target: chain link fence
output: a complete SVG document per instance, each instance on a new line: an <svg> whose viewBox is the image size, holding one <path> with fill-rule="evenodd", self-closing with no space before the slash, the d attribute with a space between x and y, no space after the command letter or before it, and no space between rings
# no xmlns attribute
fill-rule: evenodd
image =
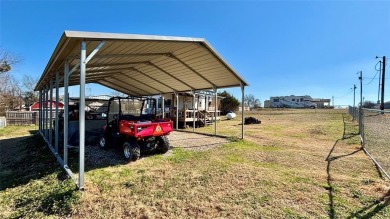
<svg viewBox="0 0 390 219"><path fill-rule="evenodd" d="M388 179L390 180L390 117L390 111L373 109L367 109L363 108L360 110L356 107L349 107L349 113L355 121L359 121L359 131L362 143L363 149L367 155L371 157L379 169L381 169Z"/></svg>

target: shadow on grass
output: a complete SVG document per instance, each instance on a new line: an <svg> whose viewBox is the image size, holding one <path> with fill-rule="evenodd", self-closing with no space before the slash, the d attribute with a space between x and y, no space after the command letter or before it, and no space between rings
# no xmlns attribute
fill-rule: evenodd
<svg viewBox="0 0 390 219"><path fill-rule="evenodd" d="M390 190L385 196L368 206L354 213L347 217L348 219L355 218L371 218L390 204Z"/></svg>
<svg viewBox="0 0 390 219"><path fill-rule="evenodd" d="M31 135L32 136L10 138L0 140L0 162L1 166L0 173L0 191L4 190L8 188L13 188L27 183L32 180L37 179L50 174L59 169L55 159L51 154L45 143L42 139L40 135L37 134L37 131L30 131Z"/></svg>
<svg viewBox="0 0 390 219"><path fill-rule="evenodd" d="M60 167L44 141L37 131L30 131L31 136L10 138L8 139L0 139L0 208L5 207L10 210L4 212L0 212L0 217L21 218L39 218L53 215L60 216L65 216L71 214L73 204L78 202L80 195L74 184Z"/></svg>
<svg viewBox="0 0 390 219"><path fill-rule="evenodd" d="M332 183L331 170L331 166L332 162L341 158L351 156L363 150L361 148L346 154L336 156L332 156L335 149L341 141L349 139L359 135L359 133L353 133L355 132L348 133L347 127L347 123L345 121L345 115L343 115L343 133L342 138L336 140L326 159L327 163L327 185L326 189L328 190L329 202L329 210L328 214L331 219L335 218L336 215L334 201L334 187ZM356 218L354 217L363 218L370 218L375 215L388 205L390 201L386 197L390 195L390 191L381 199L386 200L382 203L377 201L370 205L362 209L357 212L351 214L348 218ZM372 209L364 215L360 215L370 209ZM381 177L381 171L377 168L378 173ZM353 128L356 129L356 125L353 125Z"/></svg>

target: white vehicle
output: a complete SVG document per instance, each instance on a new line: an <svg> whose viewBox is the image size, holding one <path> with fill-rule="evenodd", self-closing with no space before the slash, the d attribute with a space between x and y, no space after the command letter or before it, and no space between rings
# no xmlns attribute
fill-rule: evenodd
<svg viewBox="0 0 390 219"><path fill-rule="evenodd" d="M308 95L302 96L298 96L290 95L292 96L287 96L271 97L270 100L270 107L273 108L313 108L311 109L317 108L317 104L312 102L313 99L309 96Z"/></svg>

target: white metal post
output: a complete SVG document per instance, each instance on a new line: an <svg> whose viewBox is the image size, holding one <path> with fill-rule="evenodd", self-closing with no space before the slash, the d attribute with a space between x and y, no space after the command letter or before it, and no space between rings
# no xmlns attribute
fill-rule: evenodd
<svg viewBox="0 0 390 219"><path fill-rule="evenodd" d="M43 127L42 132L42 136L43 136L45 140L46 138L46 124L45 126L46 120L46 109L45 111L46 107L46 87L43 88L42 101L42 129Z"/></svg>
<svg viewBox="0 0 390 219"><path fill-rule="evenodd" d="M165 103L164 105L165 100L164 95L161 95L161 99L162 101L161 105L162 109L162 119L166 118L165 117Z"/></svg>
<svg viewBox="0 0 390 219"><path fill-rule="evenodd" d="M214 135L217 135L217 110L218 106L217 101L217 88L214 89L215 95L215 119L214 123L215 121L214 126Z"/></svg>
<svg viewBox="0 0 390 219"><path fill-rule="evenodd" d="M47 103L48 105L49 93L49 85L46 85L46 91L45 106L46 110L45 108L45 115L46 113L45 120L45 126L46 140L48 143L48 131L49 133L48 126L48 108L49 110Z"/></svg>
<svg viewBox="0 0 390 219"><path fill-rule="evenodd" d="M58 153L58 142L59 132L59 120L58 116L59 112L58 108L59 96L59 72L56 72L55 82L56 88L56 92L55 96L56 96L55 100L56 104L55 109L55 143L55 152Z"/></svg>
<svg viewBox="0 0 390 219"><path fill-rule="evenodd" d="M39 128L39 132L42 136L42 132L41 119L42 118L41 115L42 110L41 109L42 101L41 94L42 96L42 92L43 91L39 90L39 107L38 116L39 120L38 122Z"/></svg>
<svg viewBox="0 0 390 219"><path fill-rule="evenodd" d="M68 164L68 126L69 108L68 110L69 104L68 84L69 80L69 64L68 60L65 61L64 74L64 115L63 113L64 121L63 135L64 157L64 166L67 166Z"/></svg>
<svg viewBox="0 0 390 219"><path fill-rule="evenodd" d="M84 173L85 139L85 87L86 65L86 42L82 40L81 44L80 67L80 92L79 113L79 145L80 143L79 152L79 189L83 189L84 187Z"/></svg>
<svg viewBox="0 0 390 219"><path fill-rule="evenodd" d="M195 111L195 98L196 100L195 95L195 91L192 91L193 99L192 103L193 111L193 132L195 132L195 118L196 120Z"/></svg>
<svg viewBox="0 0 390 219"><path fill-rule="evenodd" d="M242 112L242 116L241 120L242 118L241 134L241 139L244 139L244 111L245 113L244 106L244 92L245 86L241 83L242 99L241 104L242 108L241 106Z"/></svg>
<svg viewBox="0 0 390 219"><path fill-rule="evenodd" d="M50 107L49 124L49 145L52 146L52 136L53 130L52 123L53 117L52 119L53 110L52 106L53 98L53 81L54 80L50 79L50 83L49 87L50 91Z"/></svg>
<svg viewBox="0 0 390 219"><path fill-rule="evenodd" d="M178 126L178 121L179 109L179 105L178 94L179 93L175 92L176 104L176 129L177 131L179 127Z"/></svg>
<svg viewBox="0 0 390 219"><path fill-rule="evenodd" d="M43 137L45 137L44 122L44 105L45 97L44 99L45 93L45 88L42 88L42 95L41 99L42 99L41 105L43 106L41 106L42 112L41 111L42 116L41 119L42 133L41 133Z"/></svg>

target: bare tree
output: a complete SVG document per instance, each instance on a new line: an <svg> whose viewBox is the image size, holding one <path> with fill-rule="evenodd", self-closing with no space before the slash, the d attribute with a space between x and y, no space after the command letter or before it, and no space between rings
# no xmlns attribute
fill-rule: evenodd
<svg viewBox="0 0 390 219"><path fill-rule="evenodd" d="M0 115L4 115L6 111L15 109L16 108L21 105L21 90L19 84L15 78L11 76L7 71L6 73L0 74L0 84L1 82L0 91Z"/></svg>
<svg viewBox="0 0 390 219"><path fill-rule="evenodd" d="M255 98L256 97L252 94L247 94L246 96L245 94L244 101L245 105L250 107L253 108L257 108L261 107L261 103L259 99Z"/></svg>
<svg viewBox="0 0 390 219"><path fill-rule="evenodd" d="M16 108L21 108L22 100L22 91L17 80L11 75L11 67L20 62L21 62L21 58L13 53L6 51L0 48L0 115L4 115L7 110L12 110Z"/></svg>
<svg viewBox="0 0 390 219"><path fill-rule="evenodd" d="M22 97L24 101L24 105L27 107L31 106L33 104L38 101L38 97L37 92L34 91L35 85L36 87L37 80L30 76L26 75L24 75L22 80L23 90Z"/></svg>
<svg viewBox="0 0 390 219"><path fill-rule="evenodd" d="M20 62L21 62L21 58L17 55L14 54L10 52L0 48L0 74L11 71L11 67Z"/></svg>

